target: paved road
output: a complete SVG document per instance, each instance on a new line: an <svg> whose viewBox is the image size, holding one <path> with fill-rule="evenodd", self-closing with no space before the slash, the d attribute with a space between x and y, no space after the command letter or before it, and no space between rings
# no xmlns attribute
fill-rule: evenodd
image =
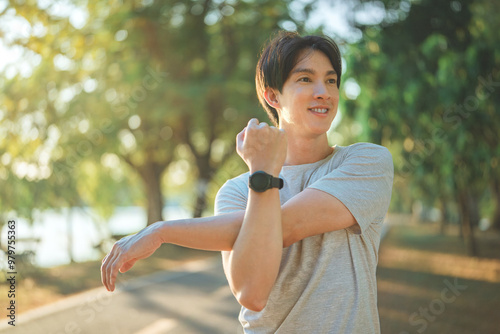
<svg viewBox="0 0 500 334"><path fill-rule="evenodd" d="M228 333L233 334L242 332L237 318L239 307L228 287L223 272L219 256L211 259L192 263L173 272L163 272L141 279L130 281L122 281L117 291L109 293L103 288L95 289L46 307L19 315L15 328L6 328L4 321L0 327L0 333L25 334L101 334L145 334Z"/></svg>

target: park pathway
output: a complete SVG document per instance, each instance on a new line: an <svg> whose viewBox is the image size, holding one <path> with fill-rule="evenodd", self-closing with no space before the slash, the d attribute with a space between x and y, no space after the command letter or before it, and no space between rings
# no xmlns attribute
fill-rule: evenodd
<svg viewBox="0 0 500 334"><path fill-rule="evenodd" d="M222 269L220 256L208 259L189 263L175 271L160 272L143 278L119 282L118 289L113 293L109 293L103 288L94 289L54 304L18 316L16 327L1 325L0 334L146 334L227 333L232 334L239 333L241 328L237 319L239 306L230 291Z"/></svg>

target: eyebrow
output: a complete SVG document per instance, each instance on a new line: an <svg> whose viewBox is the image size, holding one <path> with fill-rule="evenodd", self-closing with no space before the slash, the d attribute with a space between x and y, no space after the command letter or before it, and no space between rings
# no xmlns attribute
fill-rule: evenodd
<svg viewBox="0 0 500 334"><path fill-rule="evenodd" d="M316 73L313 69L305 68L298 68L294 70L293 70L291 74L300 73L307 73L313 75ZM331 71L327 71L326 75L337 75L336 71L334 70L329 70Z"/></svg>

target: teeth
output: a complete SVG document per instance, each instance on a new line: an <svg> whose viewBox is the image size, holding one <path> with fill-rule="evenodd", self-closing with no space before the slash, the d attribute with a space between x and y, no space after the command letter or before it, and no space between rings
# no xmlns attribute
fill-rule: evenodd
<svg viewBox="0 0 500 334"><path fill-rule="evenodd" d="M312 111L320 113L326 113L328 109L316 108L311 108Z"/></svg>

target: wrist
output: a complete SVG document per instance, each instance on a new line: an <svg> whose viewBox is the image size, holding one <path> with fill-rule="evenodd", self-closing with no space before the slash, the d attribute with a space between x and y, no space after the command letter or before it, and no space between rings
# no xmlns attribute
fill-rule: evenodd
<svg viewBox="0 0 500 334"><path fill-rule="evenodd" d="M251 166L249 169L250 175L254 174L255 172L262 171L274 177L279 177L279 175L281 171L281 167L278 168L274 167L255 167Z"/></svg>
<svg viewBox="0 0 500 334"><path fill-rule="evenodd" d="M283 188L284 184L283 178L276 177L271 174L261 170L255 172L250 174L248 183L249 189L253 190L260 193L265 192L274 188L278 190Z"/></svg>
<svg viewBox="0 0 500 334"><path fill-rule="evenodd" d="M169 235L168 231L169 229L169 222L167 221L159 221L155 223L151 226L154 226L153 234L157 240L160 244L160 245L164 243L169 243L168 237Z"/></svg>

